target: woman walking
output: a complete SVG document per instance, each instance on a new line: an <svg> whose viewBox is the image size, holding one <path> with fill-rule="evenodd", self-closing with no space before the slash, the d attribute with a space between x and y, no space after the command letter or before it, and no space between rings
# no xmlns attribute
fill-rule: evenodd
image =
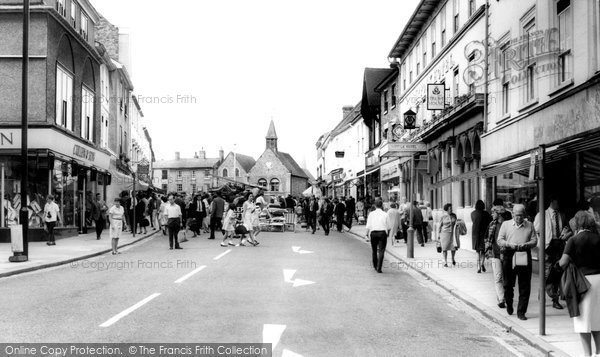
<svg viewBox="0 0 600 357"><path fill-rule="evenodd" d="M455 233L456 217L452 212L452 205L447 203L444 207L444 213L441 219L438 233L439 241L440 239L445 265L444 263L444 267L448 267L447 260L447 254L449 250L451 252L452 260L452 265L456 266L455 255L456 251L460 245L460 240L456 241L459 244L455 244Z"/></svg>
<svg viewBox="0 0 600 357"><path fill-rule="evenodd" d="M116 198L114 201L114 205L110 208L108 213L109 217L110 227L109 232L111 240L112 250L112 255L120 254L117 249L118 247L118 241L121 235L122 230L123 226L123 221L125 217L125 212L124 207L121 206L120 199Z"/></svg>
<svg viewBox="0 0 600 357"><path fill-rule="evenodd" d="M165 235L166 237L167 216L165 212L165 209L167 205L167 198L166 196L162 196L160 200L161 200L161 202L158 211L158 216L159 224L161 228L163 235Z"/></svg>
<svg viewBox="0 0 600 357"><path fill-rule="evenodd" d="M505 211L503 206L494 206L492 209L492 220L488 226L485 238L486 253L491 260L492 266L492 270L494 277L495 288L497 296L498 306L500 308L504 308L506 307L504 295L503 276L500 248L497 243L497 240L501 225L506 219L511 220L506 216L511 214Z"/></svg>
<svg viewBox="0 0 600 357"><path fill-rule="evenodd" d="M235 227L234 229L235 215L234 206L231 204L229 204L223 222L223 229L225 233L223 237L223 241L219 244L223 247L227 247L228 245L232 246L236 245L232 241L232 236L233 238Z"/></svg>
<svg viewBox="0 0 600 357"><path fill-rule="evenodd" d="M491 221L492 220L490 214L485 209L485 205L482 200L478 200L475 205L475 210L471 212L472 228L472 244L473 250L477 252L478 256L478 261L477 265L478 269L477 273L486 272L485 265L485 238L486 232Z"/></svg>
<svg viewBox="0 0 600 357"><path fill-rule="evenodd" d="M254 203L254 196L251 194L249 194L247 199L243 205L242 217L243 225L246 229L248 233L249 239L249 243L255 246L259 244L255 239L254 233L253 226L254 215L257 209Z"/></svg>
<svg viewBox="0 0 600 357"><path fill-rule="evenodd" d="M584 295L582 300L577 301L580 315L573 317L574 328L574 332L579 333L583 347L585 356L592 356L591 339L593 338L595 345L595 351L596 355L600 354L600 235L597 233L595 221L592 215L584 211L578 211L575 216L575 223L577 230L577 235L570 239L558 264L564 269L570 263L574 264L585 277L591 285L587 292ZM568 301L570 311L572 304ZM567 268L565 274L569 273Z"/></svg>

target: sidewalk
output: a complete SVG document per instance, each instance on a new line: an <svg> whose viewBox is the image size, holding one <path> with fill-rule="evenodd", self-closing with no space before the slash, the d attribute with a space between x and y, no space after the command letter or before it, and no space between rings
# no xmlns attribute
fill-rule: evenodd
<svg viewBox="0 0 600 357"><path fill-rule="evenodd" d="M49 246L44 242L29 242L29 261L21 263L12 263L8 261L8 258L13 255L10 243L0 243L0 278L70 263L70 262L89 258L111 252L111 241L108 234L108 228L103 233L101 239L97 241L95 232L79 235L74 237L57 240L55 246ZM147 235L136 234L135 238L129 233L123 233L119 241L119 248L131 245L137 242L147 238L160 231L155 231L149 230Z"/></svg>
<svg viewBox="0 0 600 357"><path fill-rule="evenodd" d="M539 303L538 299L539 283L538 275L533 275L530 301L527 314L528 320L523 322L517 318L516 313L512 316L508 316L505 309L498 309L493 279L491 264L486 260L486 273L477 274L477 256L475 252L463 249L459 249L456 254L457 267L445 268L442 255L436 251L435 244L431 242L422 247L415 240L414 260L406 258L406 245L404 241L394 246L388 241L386 252L402 262L398 267L388 265L387 269L403 269L410 268L431 279L438 285L479 311L487 317L500 324L549 355L565 355L576 356L583 355L583 351L578 334L573 332L573 323L569 317L567 309L559 310L552 308L551 303L547 297L546 320L546 336L539 336ZM354 226L350 232L363 240L365 239L365 226ZM518 297L518 288L515 288L515 310Z"/></svg>

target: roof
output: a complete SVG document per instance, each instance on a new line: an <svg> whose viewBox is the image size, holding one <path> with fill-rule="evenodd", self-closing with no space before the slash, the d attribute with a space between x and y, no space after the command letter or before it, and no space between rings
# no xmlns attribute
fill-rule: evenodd
<svg viewBox="0 0 600 357"><path fill-rule="evenodd" d="M277 135L276 133L274 124L273 120L271 120L268 132L266 138L269 139L277 139Z"/></svg>
<svg viewBox="0 0 600 357"><path fill-rule="evenodd" d="M236 160L245 171L245 172L249 172L252 168L255 165L256 161L253 157L245 155L239 153L235 153L235 156ZM233 155L233 152L230 152L225 159L227 158L231 155Z"/></svg>
<svg viewBox="0 0 600 357"><path fill-rule="evenodd" d="M154 169L188 169L197 168L201 169L212 168L221 161L217 158L209 158L203 159L195 158L193 159L165 160L156 161L154 164Z"/></svg>
<svg viewBox="0 0 600 357"><path fill-rule="evenodd" d="M292 175L297 177L308 178L308 177L304 171L297 163L290 154L278 151L276 152L274 151L275 154L286 168L290 171Z"/></svg>
<svg viewBox="0 0 600 357"><path fill-rule="evenodd" d="M403 56L410 47L421 30L433 13L435 9L442 0L422 0L416 8L390 52L388 56L390 58L402 58Z"/></svg>
<svg viewBox="0 0 600 357"><path fill-rule="evenodd" d="M395 69L389 68L365 68L363 84L363 91L361 105L361 114L367 123L377 115L381 106L380 99L380 93L376 92L375 88L389 75L396 70Z"/></svg>
<svg viewBox="0 0 600 357"><path fill-rule="evenodd" d="M336 126L330 133L330 137L335 137L349 128L355 121L356 117L360 115L361 104L360 102L355 106L353 107L352 111L348 112L348 113Z"/></svg>
<svg viewBox="0 0 600 357"><path fill-rule="evenodd" d="M316 183L316 179L314 177L310 172L308 169L304 168L302 169L305 174L308 178L309 183L314 184L312 183Z"/></svg>

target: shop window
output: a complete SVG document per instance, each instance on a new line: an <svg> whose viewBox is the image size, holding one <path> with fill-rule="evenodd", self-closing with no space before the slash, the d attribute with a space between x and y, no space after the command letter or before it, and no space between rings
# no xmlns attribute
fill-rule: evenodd
<svg viewBox="0 0 600 357"><path fill-rule="evenodd" d="M532 221L537 211L537 202L532 200L536 199L537 191L537 183L528 181L529 170L525 170L504 174L496 177L494 181L495 185L495 198L499 198L503 200L506 207L511 208L515 204L524 204L527 210L527 215Z"/></svg>
<svg viewBox="0 0 600 357"><path fill-rule="evenodd" d="M270 191L274 191L276 192L280 190L280 180L275 178L270 181Z"/></svg>
<svg viewBox="0 0 600 357"><path fill-rule="evenodd" d="M81 123L81 137L89 141L93 141L93 131L94 127L93 123L94 113L94 94L84 86L82 89L82 99L81 106L82 104Z"/></svg>
<svg viewBox="0 0 600 357"><path fill-rule="evenodd" d="M557 84L560 85L573 78L573 71L572 67L573 63L572 42L573 25L572 16L572 8L569 0L561 0L556 2L557 12L557 21L559 36L559 45L560 47L558 57L558 79Z"/></svg>
<svg viewBox="0 0 600 357"><path fill-rule="evenodd" d="M73 94L73 77L61 66L57 63L56 88L56 112L55 123L69 130L73 130L72 115L72 110L73 104L72 100Z"/></svg>

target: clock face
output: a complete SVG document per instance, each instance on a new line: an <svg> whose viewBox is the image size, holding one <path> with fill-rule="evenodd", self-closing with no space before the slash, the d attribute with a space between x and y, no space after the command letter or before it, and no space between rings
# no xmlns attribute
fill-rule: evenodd
<svg viewBox="0 0 600 357"><path fill-rule="evenodd" d="M269 169L273 168L272 167L272 163L270 162L266 162L266 167Z"/></svg>

